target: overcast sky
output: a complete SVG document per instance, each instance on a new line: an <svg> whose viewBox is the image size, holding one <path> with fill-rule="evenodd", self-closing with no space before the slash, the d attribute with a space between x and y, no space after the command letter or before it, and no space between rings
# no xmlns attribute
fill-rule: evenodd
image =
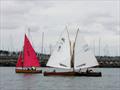
<svg viewBox="0 0 120 90"><path fill-rule="evenodd" d="M24 35L26 32L28 35L28 28L30 28L30 33L29 37L36 51L41 52L42 32L44 32L44 42L45 52L47 52L48 54L49 49L48 49L50 45L54 46L60 35L60 33L65 29L66 25L70 33L72 39L73 39L76 31L79 26L81 32L85 37L85 38L97 56L99 54L99 50L98 45L99 47L99 40L100 42L101 51L101 55L120 55L119 46L120 48L120 0L0 0L0 49L13 50L22 50Z"/></svg>

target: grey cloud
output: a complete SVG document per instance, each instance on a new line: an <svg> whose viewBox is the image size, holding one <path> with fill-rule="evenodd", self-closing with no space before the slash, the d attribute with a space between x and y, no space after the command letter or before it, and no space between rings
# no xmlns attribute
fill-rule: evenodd
<svg viewBox="0 0 120 90"><path fill-rule="evenodd" d="M89 16L85 18L83 22L82 21L83 26L87 27L94 24L98 24L102 26L103 26L105 31L111 31L116 32L116 27L118 26L119 22L116 21L115 17L114 17L109 13L101 13L99 14L100 13L96 14L88 15ZM89 30L88 33L90 33ZM94 31L93 33L95 33ZM120 20L119 19L119 21L120 21ZM87 33L87 32L86 31L86 33Z"/></svg>
<svg viewBox="0 0 120 90"><path fill-rule="evenodd" d="M21 27L24 26L25 22L24 24L25 20L25 18L20 15L7 15L9 16L5 16L1 17L0 24L0 29L9 30L16 29Z"/></svg>
<svg viewBox="0 0 120 90"><path fill-rule="evenodd" d="M13 25L15 26L11 25L3 26L4 25L1 26L0 24L0 29L3 30L14 30L18 28L18 26L17 26Z"/></svg>
<svg viewBox="0 0 120 90"><path fill-rule="evenodd" d="M94 13L90 15L89 15L84 19L83 23L84 25L88 25L92 23L95 23L100 22L98 19L102 18L107 19L105 18L109 18L109 19L113 17L109 14L105 13L100 14L102 13L96 13L98 14ZM105 19L104 21L100 21L103 23L104 23Z"/></svg>
<svg viewBox="0 0 120 90"><path fill-rule="evenodd" d="M79 0L53 0L1 0L0 2L7 2L7 4L5 3L0 6L1 7L0 10L1 11L0 16L0 29L3 29L4 33L8 32L7 33L6 37L9 37L9 30L15 30L14 33L11 33L12 36L17 33L19 35L21 31L21 34L18 38L17 35L15 39L19 39L21 42L22 40L20 37L22 37L23 33L27 32L27 29L26 31L24 30L29 28L28 27L31 29L31 33L34 40L36 46L39 47L40 45L38 44L37 46L37 43L41 42L41 36L42 32L45 32L45 39L48 44L50 43L55 44L55 40L56 42L58 37L59 38L60 33L65 29L65 25L68 24L68 28L70 25L70 28L73 26L75 27L71 29L70 30L69 28L70 34L74 39L74 33L76 33L77 28L76 30L77 25L80 27L81 33L85 35L86 36L92 35L97 38L98 34L102 36L102 34L106 33L110 34L110 37L114 36L112 33L116 32L117 34L119 31L119 26L118 22L120 22L115 20L119 18L117 17L115 17L116 12L119 12L115 10L116 6L117 8L116 3L113 3L114 1L107 2L106 0L103 2L104 1L95 2L98 0L92 0L88 1L88 0L80 2ZM8 45L11 43L7 42ZM114 8L114 12L113 10L112 8ZM17 46L18 48L21 46Z"/></svg>
<svg viewBox="0 0 120 90"><path fill-rule="evenodd" d="M45 9L51 7L53 4L47 0L44 1L40 0L9 0L11 1L7 0L1 0L1 4L0 13L1 11L0 16L0 22L1 26L0 24L0 29L5 29L3 30L7 29L5 30L11 29L9 30L14 29L16 29L22 26L25 26L29 24L29 19L32 19L32 15L31 17L30 14L32 12L30 12L33 8L33 10L35 9L39 10L39 8L43 8ZM37 24L38 19L36 22ZM33 16L35 17L34 14ZM34 20L33 21L35 24ZM39 17L38 18L39 20Z"/></svg>
<svg viewBox="0 0 120 90"><path fill-rule="evenodd" d="M14 0L16 3L21 4L30 4L41 7L42 8L48 8L53 6L54 4L53 5L52 0Z"/></svg>

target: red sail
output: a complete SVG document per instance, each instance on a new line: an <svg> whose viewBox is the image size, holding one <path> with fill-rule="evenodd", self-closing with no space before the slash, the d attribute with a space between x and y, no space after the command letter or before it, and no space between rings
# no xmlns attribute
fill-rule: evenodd
<svg viewBox="0 0 120 90"><path fill-rule="evenodd" d="M16 67L22 67L23 66L22 59L22 54L21 52L17 61Z"/></svg>
<svg viewBox="0 0 120 90"><path fill-rule="evenodd" d="M31 66L39 67L40 65L38 60L36 56L36 54L31 44L26 35L25 34L24 47L24 61L23 66L26 67L33 67Z"/></svg>

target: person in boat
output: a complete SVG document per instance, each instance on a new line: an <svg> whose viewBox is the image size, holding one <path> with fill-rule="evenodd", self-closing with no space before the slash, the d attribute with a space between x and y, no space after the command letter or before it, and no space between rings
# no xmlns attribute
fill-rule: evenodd
<svg viewBox="0 0 120 90"><path fill-rule="evenodd" d="M80 67L79 72L81 72L81 68Z"/></svg>
<svg viewBox="0 0 120 90"><path fill-rule="evenodd" d="M35 67L31 67L31 70L36 70L36 68Z"/></svg>
<svg viewBox="0 0 120 90"><path fill-rule="evenodd" d="M92 69L88 69L87 67L86 73L89 73L94 71Z"/></svg>
<svg viewBox="0 0 120 90"><path fill-rule="evenodd" d="M29 70L29 68L26 69Z"/></svg>
<svg viewBox="0 0 120 90"><path fill-rule="evenodd" d="M29 67L27 68L25 69L27 70L31 70L31 68Z"/></svg>
<svg viewBox="0 0 120 90"><path fill-rule="evenodd" d="M56 72L55 68L53 71L54 72Z"/></svg>

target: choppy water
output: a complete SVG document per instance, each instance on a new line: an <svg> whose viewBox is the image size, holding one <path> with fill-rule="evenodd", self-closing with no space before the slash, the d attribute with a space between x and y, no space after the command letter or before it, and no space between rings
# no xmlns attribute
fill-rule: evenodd
<svg viewBox="0 0 120 90"><path fill-rule="evenodd" d="M45 77L41 74L16 74L15 72L15 68L11 67L0 67L0 90L120 90L120 68L101 68L97 69L97 71L101 71L103 75L102 77ZM44 71L49 69L47 68L42 68Z"/></svg>

